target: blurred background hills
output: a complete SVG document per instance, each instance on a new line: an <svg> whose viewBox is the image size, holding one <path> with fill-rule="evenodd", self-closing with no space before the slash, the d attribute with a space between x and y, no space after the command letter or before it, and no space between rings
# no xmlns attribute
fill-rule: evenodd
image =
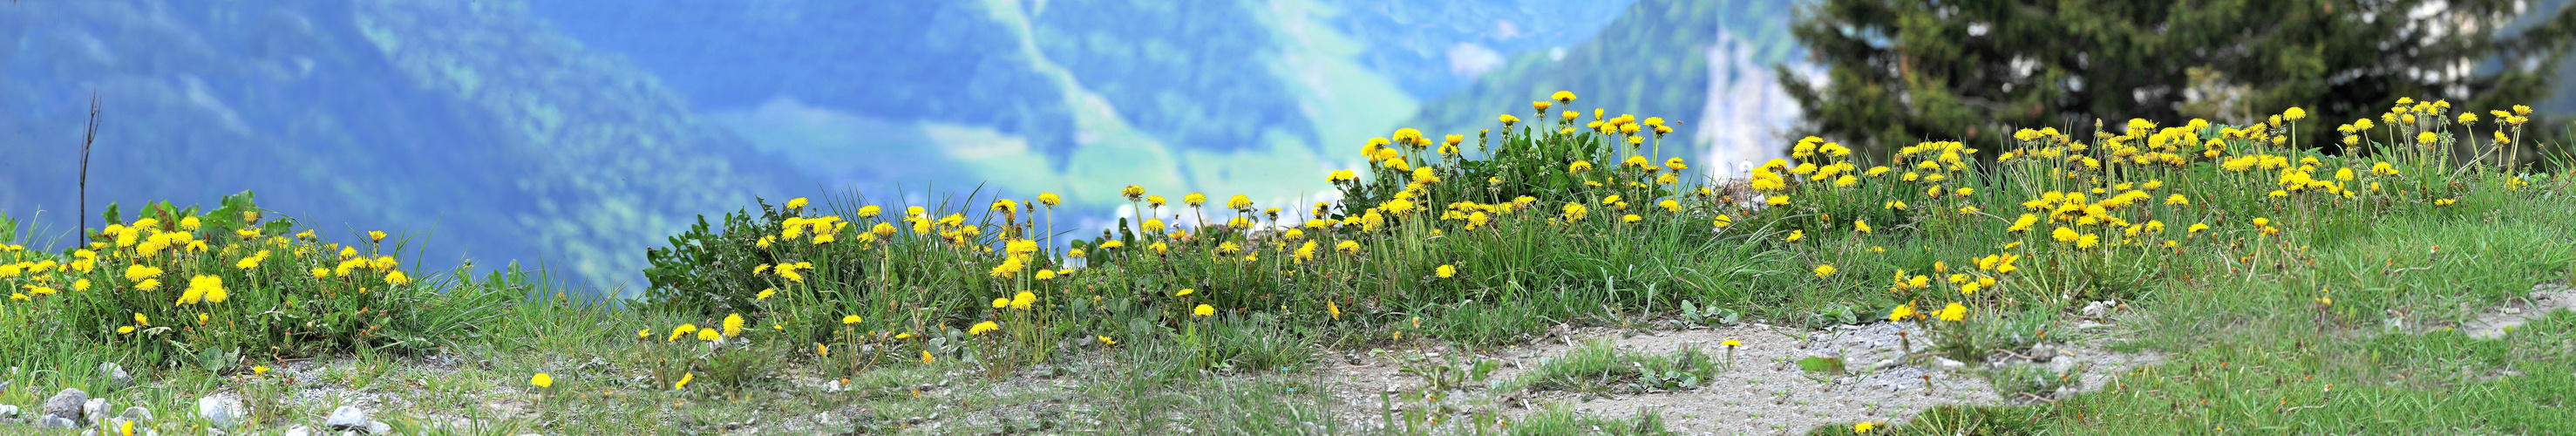
<svg viewBox="0 0 2576 436"><path fill-rule="evenodd" d="M1768 66L1792 58L1787 0L1606 2L1277 0L1163 1L442 1L220 1L84 0L0 4L0 60L0 208L65 242L75 223L78 146L93 93L103 110L89 177L90 226L107 202L212 203L219 195L254 189L263 205L326 231L402 230L423 233L427 267L537 261L604 288L641 286L642 251L706 215L754 207L752 201L855 191L880 204L936 202L924 193L983 189L1015 196L1058 191L1073 204L1063 222L1108 223L1117 187L1139 183L1158 193L1248 194L1270 206L1324 195L1323 171L1355 166L1358 144L1404 126L1472 136L1499 114L1560 88L1586 93L1577 105L1683 120L1687 128L1751 120L1786 124ZM1692 133L1689 152L1768 150L1753 130ZM1764 99L1770 108L1745 112L1734 105Z"/></svg>

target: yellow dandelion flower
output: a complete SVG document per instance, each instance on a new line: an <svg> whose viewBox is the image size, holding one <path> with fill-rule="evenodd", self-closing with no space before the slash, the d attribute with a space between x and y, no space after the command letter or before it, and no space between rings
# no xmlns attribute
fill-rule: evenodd
<svg viewBox="0 0 2576 436"><path fill-rule="evenodd" d="M1456 269L1454 266L1445 264L1438 266L1435 270L1435 276L1439 278L1451 278L1456 274Z"/></svg>
<svg viewBox="0 0 2576 436"><path fill-rule="evenodd" d="M1011 309L1020 310L1026 310L1031 308L1035 302L1035 297L1033 293L1027 291L1023 291L1016 294L1011 300L1009 305Z"/></svg>
<svg viewBox="0 0 2576 436"><path fill-rule="evenodd" d="M1916 312L1910 304L1908 305L1900 305L1891 310L1887 318L1891 322L1898 322L1915 316Z"/></svg>
<svg viewBox="0 0 2576 436"><path fill-rule="evenodd" d="M785 208L792 210L800 210L809 204L809 199L805 197L797 197L785 202Z"/></svg>
<svg viewBox="0 0 2576 436"><path fill-rule="evenodd" d="M1194 308L1192 313L1196 316L1201 317L1207 317L1211 316L1215 313L1215 309L1211 306L1206 304L1200 304Z"/></svg>
<svg viewBox="0 0 2576 436"><path fill-rule="evenodd" d="M1963 319L1967 309L1962 305L1953 301L1943 308L1938 315L1938 319L1945 321L1959 321Z"/></svg>
<svg viewBox="0 0 2576 436"><path fill-rule="evenodd" d="M529 382L532 385L541 389L550 387L553 382L553 380L549 374L541 372L533 375Z"/></svg>
<svg viewBox="0 0 2576 436"><path fill-rule="evenodd" d="M969 335L981 335L998 330L998 326L995 322L989 321L985 321L972 325L969 330Z"/></svg>
<svg viewBox="0 0 2576 436"><path fill-rule="evenodd" d="M186 295L193 295L201 297L204 302L213 303L220 303L226 299L226 291L223 286L221 277L209 275L198 275L191 279L190 284L186 291ZM195 299L183 297L182 302L188 304L194 304L199 302Z"/></svg>
<svg viewBox="0 0 2576 436"><path fill-rule="evenodd" d="M1839 270L1830 264L1822 264L1812 269L1815 275L1820 278L1831 276Z"/></svg>
<svg viewBox="0 0 2576 436"><path fill-rule="evenodd" d="M694 374L693 372L687 373L678 381L673 386L673 390L683 390L694 378ZM925 357L925 361L927 361L927 357ZM926 351L924 356L927 356Z"/></svg>

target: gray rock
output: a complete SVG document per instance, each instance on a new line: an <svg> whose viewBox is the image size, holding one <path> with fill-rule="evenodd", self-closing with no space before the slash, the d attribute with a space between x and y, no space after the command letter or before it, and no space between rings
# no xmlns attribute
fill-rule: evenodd
<svg viewBox="0 0 2576 436"><path fill-rule="evenodd" d="M79 434L82 436L98 436L96 429L90 429L88 430L84 430Z"/></svg>
<svg viewBox="0 0 2576 436"><path fill-rule="evenodd" d="M44 415L38 422L38 429L67 429L80 427L77 421L53 415Z"/></svg>
<svg viewBox="0 0 2576 436"><path fill-rule="evenodd" d="M376 434L378 435L391 433L391 429L389 424L379 421L369 421L366 427L366 431L370 434Z"/></svg>
<svg viewBox="0 0 2576 436"><path fill-rule="evenodd" d="M312 436L313 430L306 426L298 424L291 427L282 434L284 436Z"/></svg>
<svg viewBox="0 0 2576 436"><path fill-rule="evenodd" d="M368 427L370 419L366 411L356 407L343 405L335 409L327 416L325 424L326 429L337 431L356 430Z"/></svg>
<svg viewBox="0 0 2576 436"><path fill-rule="evenodd" d="M60 418L66 421L77 423L82 420L82 408L89 399L86 393L75 388L66 388L48 399L39 409L42 415Z"/></svg>
<svg viewBox="0 0 2576 436"><path fill-rule="evenodd" d="M110 383L108 391L120 390L133 385L133 376L118 364L111 362L102 362L98 368L100 374L108 377Z"/></svg>
<svg viewBox="0 0 2576 436"><path fill-rule="evenodd" d="M2052 361L2049 365L2049 369L2052 373L2061 374L2067 374L2074 370L2076 366L2076 362L2072 359L2059 359Z"/></svg>
<svg viewBox="0 0 2576 436"><path fill-rule="evenodd" d="M13 419L17 418L20 412L20 408L14 405L0 404L0 419Z"/></svg>
<svg viewBox="0 0 2576 436"><path fill-rule="evenodd" d="M149 410L141 406L134 406L126 409L119 417L130 420L150 421L155 419Z"/></svg>
<svg viewBox="0 0 2576 436"><path fill-rule="evenodd" d="M1944 357L1934 357L1933 359L1937 368L1947 371L1953 371L1963 369L1966 365L1965 363Z"/></svg>
<svg viewBox="0 0 2576 436"><path fill-rule="evenodd" d="M233 426L244 415L241 404L235 399L228 395L211 395L198 399L197 406L200 417L219 426L226 427Z"/></svg>

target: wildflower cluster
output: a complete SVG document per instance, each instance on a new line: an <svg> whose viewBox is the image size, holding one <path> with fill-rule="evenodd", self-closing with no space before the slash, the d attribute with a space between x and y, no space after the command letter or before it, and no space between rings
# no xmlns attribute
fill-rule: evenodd
<svg viewBox="0 0 2576 436"><path fill-rule="evenodd" d="M23 325L105 343L130 352L193 357L204 351L232 353L251 349L282 357L307 356L336 350L404 343L405 338L387 330L405 323L411 304L432 295L402 265L380 231L356 245L327 244L312 230L297 231L290 220L268 220L245 193L224 197L224 207L206 212L157 202L144 207L140 217L123 221L114 205L107 210L108 225L84 235L86 243L52 254L11 245L0 251L0 283L9 297L0 303L0 316L27 321Z"/></svg>

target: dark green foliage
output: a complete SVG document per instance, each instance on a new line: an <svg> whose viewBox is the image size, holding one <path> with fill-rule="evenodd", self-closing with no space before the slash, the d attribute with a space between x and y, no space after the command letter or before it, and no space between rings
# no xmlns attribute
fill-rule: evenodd
<svg viewBox="0 0 2576 436"><path fill-rule="evenodd" d="M763 201L759 221L746 212L739 211L723 215L724 228L713 231L703 215L687 232L668 238L671 246L648 248L645 255L653 266L643 271L650 284L642 301L666 311L714 316L730 313L756 312L753 301L759 291L770 288L769 282L752 273L756 265L775 264L771 254L754 246L760 237L779 234L785 214Z"/></svg>
<svg viewBox="0 0 2576 436"><path fill-rule="evenodd" d="M2229 124L2249 124L2290 107L2300 107L2327 125L2380 115L2398 97L2450 99L2480 112L2535 101L2546 92L2554 69L2576 31L2576 9L2530 12L2537 23L2516 28L2516 1L2354 1L2332 0L2174 2L2158 0L2081 2L2011 1L1958 3L1911 0L1829 0L1803 10L1793 33L1829 71L1822 84L1782 75L1808 118L1797 132L1844 142L1872 160L1921 141L1954 139L1980 145L2000 140L2014 129L2048 127L2081 132L2098 120L2115 126L2131 118L2178 120L2198 117ZM2301 143L2337 148L2328 128L2303 129ZM2474 65L2468 74L2417 76L2444 65ZM2465 33L2441 34L2425 30L2435 21L2449 21Z"/></svg>

